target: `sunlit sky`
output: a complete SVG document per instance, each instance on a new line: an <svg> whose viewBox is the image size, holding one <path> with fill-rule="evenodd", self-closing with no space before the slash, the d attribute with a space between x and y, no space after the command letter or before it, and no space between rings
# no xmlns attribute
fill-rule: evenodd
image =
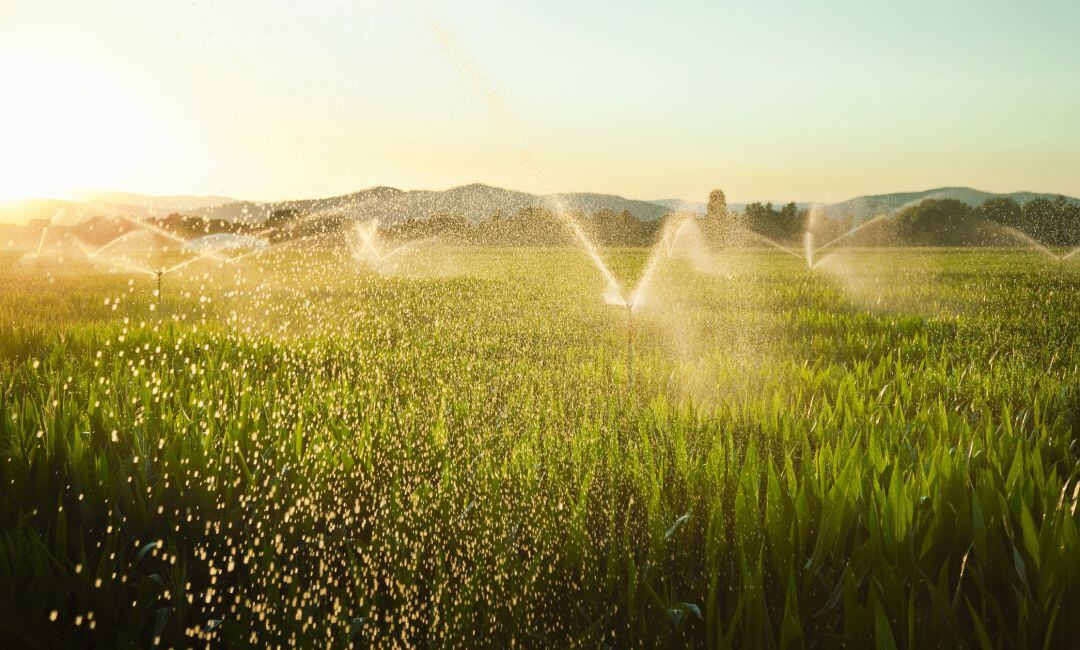
<svg viewBox="0 0 1080 650"><path fill-rule="evenodd" d="M1035 190L1080 195L1080 2L951 1L921 2L611 2L477 0L466 2L100 1L0 1L0 198L60 195L80 186L163 194L220 194L253 199L324 196L376 185L439 189L475 181L530 191L597 191L651 199L673 197L702 200L710 188L723 187L731 200L839 200L856 195L964 184L991 191Z"/></svg>

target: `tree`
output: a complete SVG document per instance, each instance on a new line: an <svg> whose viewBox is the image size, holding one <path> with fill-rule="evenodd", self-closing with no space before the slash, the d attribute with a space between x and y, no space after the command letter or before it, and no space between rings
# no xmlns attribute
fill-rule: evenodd
<svg viewBox="0 0 1080 650"><path fill-rule="evenodd" d="M747 205L744 212L743 219L747 228L768 238L785 241L792 241L797 239L801 234L808 212L799 210L796 203L790 202L777 210L771 202L764 204L757 202Z"/></svg>
<svg viewBox="0 0 1080 650"><path fill-rule="evenodd" d="M711 219L718 219L726 217L728 215L726 199L724 192L720 189L714 189L710 194L708 200L706 216Z"/></svg>
<svg viewBox="0 0 1080 650"><path fill-rule="evenodd" d="M1036 239L1041 240L1047 237L1054 228L1055 206L1053 202L1048 199L1040 197L1023 204L1023 215L1020 223L1019 229Z"/></svg>
<svg viewBox="0 0 1080 650"><path fill-rule="evenodd" d="M1051 220L1045 231L1046 240L1050 245L1061 246L1075 246L1077 239L1077 231L1080 227L1080 206L1060 194L1053 198Z"/></svg>
<svg viewBox="0 0 1080 650"><path fill-rule="evenodd" d="M974 232L975 210L964 203L955 199L927 199L903 210L895 217L900 232L906 242L919 245L964 245L972 243Z"/></svg>
<svg viewBox="0 0 1080 650"><path fill-rule="evenodd" d="M986 200L979 209L983 218L1014 228L1020 226L1023 215L1023 212L1019 204L1011 198L1007 197L995 197Z"/></svg>
<svg viewBox="0 0 1080 650"><path fill-rule="evenodd" d="M281 209L273 211L264 224L271 228L282 228L292 223L299 215L296 210L290 208L288 209Z"/></svg>

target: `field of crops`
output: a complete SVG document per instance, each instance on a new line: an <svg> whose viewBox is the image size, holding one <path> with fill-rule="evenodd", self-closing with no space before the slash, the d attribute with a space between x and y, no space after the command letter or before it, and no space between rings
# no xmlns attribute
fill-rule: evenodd
<svg viewBox="0 0 1080 650"><path fill-rule="evenodd" d="M430 249L415 273L379 275L327 247L261 256L234 265L199 263L164 279L160 302L152 279L51 260L28 268L0 255L0 643L22 646L186 647L212 641L243 645L627 646L848 647L1070 647L1080 634L1080 266L1017 250L845 250L811 271L797 258L763 250L720 251L707 267L676 260L666 264L640 314L602 303L603 282L580 249ZM645 263L646 250L604 251L617 277L631 284Z"/></svg>

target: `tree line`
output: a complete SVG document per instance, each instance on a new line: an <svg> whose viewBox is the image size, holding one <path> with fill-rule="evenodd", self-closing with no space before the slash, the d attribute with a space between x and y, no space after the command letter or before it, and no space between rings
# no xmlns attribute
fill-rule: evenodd
<svg viewBox="0 0 1080 650"><path fill-rule="evenodd" d="M904 208L868 226L852 239L852 243L865 245L978 246L1015 244L1025 236L1047 246L1071 248L1080 245L1080 205L1060 195L1052 199L1040 197L1021 204L1010 197L992 197L976 208L956 199L927 199ZM862 224L851 217L822 217L811 222L810 211L791 202L778 208L771 203L750 203L741 212L728 210L722 191L715 190L710 197L705 220L705 231L725 237L730 232L751 231L779 242L794 244L810 229L821 242L837 237Z"/></svg>
<svg viewBox="0 0 1080 650"><path fill-rule="evenodd" d="M1048 246L1071 247L1080 245L1080 206L1059 195L1053 199L1037 198L1022 204L1009 197L992 197L976 208L954 199L927 199L905 208L860 231L851 243L859 245L924 245L955 246L1010 245L1020 232ZM544 208L526 208L511 214L496 212L488 219L477 221L453 214L441 214L425 220L411 220L385 226L384 233L395 240L434 237L458 243L489 246L547 246L574 245L575 239L566 219ZM741 211L729 209L722 190L712 191L705 213L697 223L714 245L755 245L753 233L789 245L796 245L810 228L820 242L842 235L861 224L850 217L819 217L811 222L810 211L793 202L778 206L759 202L747 204ZM597 245L608 247L638 247L652 245L670 214L659 220L639 220L629 212L602 209L590 214L576 213L569 215ZM273 214L262 226L273 229L271 238L287 238L341 230L352 225L354 218L330 213L315 219L298 211L283 210ZM217 220L208 230L216 231L229 226ZM200 230L187 217L186 230ZM238 226L243 231L252 226Z"/></svg>
<svg viewBox="0 0 1080 650"><path fill-rule="evenodd" d="M922 245L955 246L1009 245L1026 236L1048 246L1071 248L1080 245L1080 206L1061 195L1051 199L1040 197L1021 204L1009 197L992 197L976 208L954 199L926 199L864 228L850 242L856 245ZM566 219L544 208L526 208L509 215L497 211L488 219L476 221L454 214L437 215L429 219L406 221L384 227L385 235L395 239L438 238L456 243L489 246L549 246L574 245L575 239ZM729 209L722 190L712 191L705 215L697 217L699 226L713 245L756 245L754 234L795 247L809 228L820 243L843 234L861 224L850 217L823 217L811 220L810 211L795 204L749 203L741 211ZM355 217L331 212L314 214L290 209L275 211L262 225L178 214L149 221L186 238L225 232L259 234L275 241L343 231L355 224ZM638 247L652 245L669 216L653 221L639 220L629 212L602 209L590 214L577 213L570 215L598 246L611 247ZM130 223L97 217L74 228L82 239L105 241L133 227Z"/></svg>

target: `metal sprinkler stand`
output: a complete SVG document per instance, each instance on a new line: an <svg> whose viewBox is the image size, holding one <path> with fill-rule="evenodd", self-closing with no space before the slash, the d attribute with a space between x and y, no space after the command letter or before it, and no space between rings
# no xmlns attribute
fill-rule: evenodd
<svg viewBox="0 0 1080 650"><path fill-rule="evenodd" d="M157 300L158 306L160 309L162 298L162 279L165 271L159 269L155 273L156 278L157 294Z"/></svg>

